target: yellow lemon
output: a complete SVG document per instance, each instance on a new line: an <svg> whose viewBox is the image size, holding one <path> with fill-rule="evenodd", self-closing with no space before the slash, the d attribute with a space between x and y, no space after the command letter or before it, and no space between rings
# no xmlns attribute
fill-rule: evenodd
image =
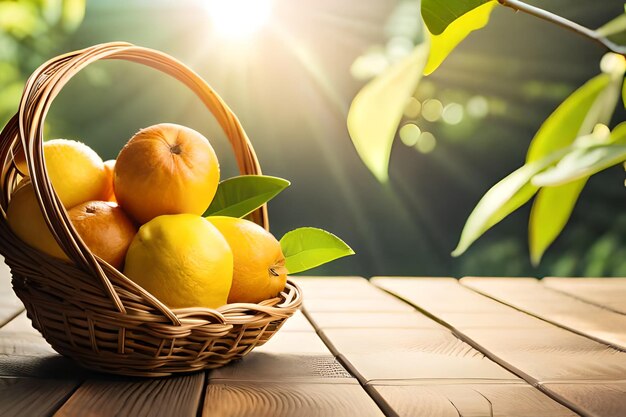
<svg viewBox="0 0 626 417"><path fill-rule="evenodd" d="M226 239L233 253L234 261L233 283L228 299L228 303L243 302L256 303L277 296L285 287L288 270L284 267L285 259L279 243L274 236L257 224L243 219L219 216L206 217L222 234Z"/></svg>
<svg viewBox="0 0 626 417"><path fill-rule="evenodd" d="M230 247L224 238L212 224L200 216L188 214L158 216L140 227L127 252L124 270L124 274L171 308L198 307L216 308L227 303L227 298L232 284L233 266L233 257Z"/></svg>
<svg viewBox="0 0 626 417"><path fill-rule="evenodd" d="M69 260L67 256L62 250L56 241L46 223L43 216L32 185L29 181L22 180L19 186L13 193L7 209L7 221L12 231L23 241L34 248L51 256L65 260Z"/></svg>
<svg viewBox="0 0 626 417"><path fill-rule="evenodd" d="M54 139L44 143L44 156L49 178L55 190L66 208L70 208L84 202L94 200L104 200L109 180L102 160L95 151L83 143L71 140L61 139Z"/></svg>

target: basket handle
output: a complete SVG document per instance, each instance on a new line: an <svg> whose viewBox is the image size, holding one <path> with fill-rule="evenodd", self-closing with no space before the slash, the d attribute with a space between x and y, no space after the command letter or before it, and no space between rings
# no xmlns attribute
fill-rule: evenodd
<svg viewBox="0 0 626 417"><path fill-rule="evenodd" d="M215 117L231 143L241 174L261 174L261 168L251 143L236 116L217 94L199 75L176 59L158 51L122 42L113 42L98 45L59 56L43 64L31 75L26 84L17 114L5 129L2 140L12 140L11 148L15 148L18 136L24 149L31 180L45 220L59 244L70 259L98 276L106 293L120 312L126 312L122 302L102 267L82 241L72 225L67 213L55 192L48 178L43 155L43 127L45 118L54 98L71 78L88 65L101 59L121 59L146 65L172 76L185 84L198 96ZM157 309L161 311L176 324L181 323L172 311L145 291L139 288ZM252 214L252 219L268 230L269 226L266 204ZM7 182L5 177L2 186L6 186ZM6 148L6 141L1 147ZM129 279L119 274L131 283Z"/></svg>

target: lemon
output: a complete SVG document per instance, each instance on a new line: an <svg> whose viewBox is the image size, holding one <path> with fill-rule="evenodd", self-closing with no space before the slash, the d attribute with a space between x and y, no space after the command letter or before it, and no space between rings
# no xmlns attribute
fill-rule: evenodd
<svg viewBox="0 0 626 417"><path fill-rule="evenodd" d="M233 268L233 257L230 247L224 238L212 224L200 216L188 214L158 216L143 225L131 243L126 256L124 274L148 291L162 302L171 308L200 307L216 308L226 303L232 282Z"/></svg>
<svg viewBox="0 0 626 417"><path fill-rule="evenodd" d="M23 180L18 187L13 193L7 209L7 221L12 231L23 241L34 248L51 256L65 260L69 259L58 244L45 221L39 205L37 201L34 189L29 180Z"/></svg>
<svg viewBox="0 0 626 417"><path fill-rule="evenodd" d="M279 243L274 236L257 224L243 219L220 216L206 217L222 234L228 242L232 251L234 259L234 265L232 289L228 298L229 303L241 302L256 303L277 296L284 288L286 283L287 271L284 266L285 259Z"/></svg>
<svg viewBox="0 0 626 417"><path fill-rule="evenodd" d="M63 204L68 209L84 202L94 200L103 200L108 187L108 177L102 160L97 153L88 146L78 141L62 139L54 139L44 143L44 156L49 179Z"/></svg>

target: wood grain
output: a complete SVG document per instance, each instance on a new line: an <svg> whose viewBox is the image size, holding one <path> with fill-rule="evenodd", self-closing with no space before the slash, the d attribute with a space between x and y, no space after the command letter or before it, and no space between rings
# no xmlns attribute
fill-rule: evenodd
<svg viewBox="0 0 626 417"><path fill-rule="evenodd" d="M382 292L375 298L359 298L356 295L354 298L337 300L328 298L308 299L305 298L303 305L305 312L413 312L415 309L409 305L387 294Z"/></svg>
<svg viewBox="0 0 626 417"><path fill-rule="evenodd" d="M54 417L80 417L84 416L97 417L124 416L145 417L195 417L198 409L203 388L204 372L195 374L175 377L148 379L113 378L98 380L93 379L86 382L79 387L69 399L56 413Z"/></svg>
<svg viewBox="0 0 626 417"><path fill-rule="evenodd" d="M461 286L456 279L448 278L422 278L400 277L375 277L370 281L375 285L388 291L414 305L427 311L436 310L438 315L442 313L487 313L493 315L507 315L512 311L509 307L502 305Z"/></svg>
<svg viewBox="0 0 626 417"><path fill-rule="evenodd" d="M262 352L276 354L280 354L319 355L330 355L330 351L316 333L312 332L285 332L279 331L267 342L263 345L254 349L255 352Z"/></svg>
<svg viewBox="0 0 626 417"><path fill-rule="evenodd" d="M0 378L0 416L7 417L38 417L49 416L61 406L78 385L78 381L74 380L58 380L26 378Z"/></svg>
<svg viewBox="0 0 626 417"><path fill-rule="evenodd" d="M518 328L497 326L498 321L495 317L503 309L513 322L529 316L477 293L458 284L454 286L442 284L450 299L454 299L472 313L476 303L488 314L491 307L494 318L484 317L485 325L493 324L490 328L485 326L481 328L469 326L466 321L453 321L448 317L447 324L466 340L469 341L481 351L489 353L492 357L504 366L533 383L539 381L604 380L611 381L623 379L626 374L626 354L603 344L554 326L535 318L538 326ZM381 279L374 282L412 301L432 314L439 316L448 311L448 301L432 298L427 291L438 291L434 280L410 279ZM422 289L421 282L425 284Z"/></svg>
<svg viewBox="0 0 626 417"><path fill-rule="evenodd" d="M521 376L528 382L546 387L553 383L568 384L573 382L584 384L603 382L608 384L621 383L626 375L626 354L603 344L555 326L545 327L545 324L524 328L496 327L494 322L494 328L480 328L469 326L466 321L455 321L449 318L446 322L462 338L503 366ZM424 287L421 279L387 279L373 280L377 284L407 299L436 316L451 310L449 302L437 298L429 297L432 291L445 295L459 303L468 311L474 311L474 304L480 305L479 309L488 313L491 307L494 314L508 307L508 313L514 320L515 316L523 317L527 315L481 295L459 285L442 284L438 290L433 280L424 280ZM560 402L571 405L575 410L586 415L603 415L586 413L577 403L579 399L573 392L564 391L558 396L552 391L546 391ZM614 406L626 416L626 409L619 403ZM488 315L483 319L489 324Z"/></svg>
<svg viewBox="0 0 626 417"><path fill-rule="evenodd" d="M609 417L622 417L626 415L626 382L619 382L617 383L586 383L564 384L557 383L551 384L545 384L545 388L566 401L574 407L579 409L588 416Z"/></svg>
<svg viewBox="0 0 626 417"><path fill-rule="evenodd" d="M457 417L462 416L525 417L573 417L578 415L546 396L535 388L528 385L518 384L467 384L445 385L424 385L399 386L395 385L374 385L370 387L388 404L390 412L402 417L427 416Z"/></svg>
<svg viewBox="0 0 626 417"><path fill-rule="evenodd" d="M364 312L317 312L310 317L316 329L353 328L416 328L437 329L442 327L439 324L427 317L414 311L410 312L378 312L374 313Z"/></svg>
<svg viewBox="0 0 626 417"><path fill-rule="evenodd" d="M292 317L285 321L280 330L280 332L291 332L293 331L298 332L307 331L314 332L315 330L313 326L305 316L299 309Z"/></svg>
<svg viewBox="0 0 626 417"><path fill-rule="evenodd" d="M334 384L288 383L266 382L229 382L228 384L218 383L212 383L208 385L204 402L203 417L334 417L384 417L383 413L360 385Z"/></svg>
<svg viewBox="0 0 626 417"><path fill-rule="evenodd" d="M276 354L253 351L243 359L212 371L210 375L210 382L221 380L250 381L272 381L276 382L295 381L317 383L343 383L356 384L358 383L332 355L314 355Z"/></svg>
<svg viewBox="0 0 626 417"><path fill-rule="evenodd" d="M11 275L10 270L4 262L4 258L0 255L0 327L1 327L24 310L23 304L21 302L17 297L14 292L11 285Z"/></svg>
<svg viewBox="0 0 626 417"><path fill-rule="evenodd" d="M380 291L371 285L365 278L359 277L314 277L300 276L291 278L301 287L305 300L320 299L347 299L358 298L362 299L375 298L380 295Z"/></svg>
<svg viewBox="0 0 626 417"><path fill-rule="evenodd" d="M462 332L481 346L483 351L487 351L498 357L518 374L526 375L526 379L533 382L602 380L607 381L623 380L626 375L626 353L619 351L597 342L559 328L532 330L525 331L518 329L466 329Z"/></svg>
<svg viewBox="0 0 626 417"><path fill-rule="evenodd" d="M23 377L57 378L61 377L78 378L84 376L86 372L73 361L58 354L51 348L40 334L32 326L30 320L26 317L26 313L22 313L0 329L0 376Z"/></svg>
<svg viewBox="0 0 626 417"><path fill-rule="evenodd" d="M498 300L506 304L559 326L620 349L626 350L626 316L579 300L551 289L541 284L538 280L531 278L517 279L495 278L472 278L461 279L462 284L476 291Z"/></svg>
<svg viewBox="0 0 626 417"><path fill-rule="evenodd" d="M446 329L328 329L321 332L322 337L330 343L332 351L346 360L352 372L357 374L363 382L382 380L457 379L485 379L511 381L519 379L488 359L482 354L457 338Z"/></svg>
<svg viewBox="0 0 626 417"><path fill-rule="evenodd" d="M618 313L626 315L626 278L553 278L551 277L542 279L542 284L551 289L559 291L581 300Z"/></svg>

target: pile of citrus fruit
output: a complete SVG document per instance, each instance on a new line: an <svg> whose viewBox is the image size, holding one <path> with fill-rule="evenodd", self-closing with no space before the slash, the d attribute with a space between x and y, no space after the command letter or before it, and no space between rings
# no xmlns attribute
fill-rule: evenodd
<svg viewBox="0 0 626 417"><path fill-rule="evenodd" d="M103 162L96 152L81 142L56 138L44 143L44 158L48 176L76 231L93 254L118 269L171 308L198 307L216 308L228 303L256 303L277 296L285 287L287 273L296 273L353 253L345 243L335 236L320 229L302 228L289 232L279 241L261 226L242 218L269 200L290 183L282 179L262 176L240 176L221 182L218 159L209 141L201 134L189 128L173 124L159 124L141 130L128 141L115 160ZM24 177L13 192L7 211L7 221L13 232L24 242L42 252L65 261L70 261L50 231L40 209L22 152L14 157L14 162Z"/></svg>

